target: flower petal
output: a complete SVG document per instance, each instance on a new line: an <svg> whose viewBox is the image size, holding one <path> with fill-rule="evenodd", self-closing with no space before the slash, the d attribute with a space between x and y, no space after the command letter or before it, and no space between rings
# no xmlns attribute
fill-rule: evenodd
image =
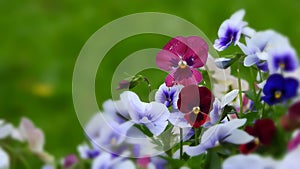
<svg viewBox="0 0 300 169"><path fill-rule="evenodd" d="M221 108L223 108L234 100L237 96L239 92L236 88L235 90L233 90L225 95L226 96L222 97L221 104Z"/></svg>
<svg viewBox="0 0 300 169"><path fill-rule="evenodd" d="M238 155L232 156L228 158L223 162L222 167L224 169L255 169L273 169L277 168L278 164L278 162L270 158L266 158L256 155L252 154L254 155Z"/></svg>
<svg viewBox="0 0 300 169"><path fill-rule="evenodd" d="M184 114L178 111L177 111L170 113L169 119L170 123L181 128L191 127L191 126L184 117Z"/></svg>
<svg viewBox="0 0 300 169"><path fill-rule="evenodd" d="M129 91L124 91L120 96L120 98L121 100L128 110L128 112L130 116L131 119L136 122L140 120L140 117L144 115L145 110L146 106L146 103L140 101L139 97L133 92Z"/></svg>
<svg viewBox="0 0 300 169"><path fill-rule="evenodd" d="M3 124L5 125L0 125L0 139L3 139L9 136L13 131L13 126L10 124Z"/></svg>
<svg viewBox="0 0 300 169"><path fill-rule="evenodd" d="M227 137L223 140L223 141L235 144L244 144L249 142L253 140L254 138L255 137L251 136L247 133L241 130L237 130L239 129L232 131L231 134Z"/></svg>
<svg viewBox="0 0 300 169"><path fill-rule="evenodd" d="M247 67L249 67L259 62L259 58L254 54L253 55L249 55L245 57L244 61L244 65Z"/></svg>

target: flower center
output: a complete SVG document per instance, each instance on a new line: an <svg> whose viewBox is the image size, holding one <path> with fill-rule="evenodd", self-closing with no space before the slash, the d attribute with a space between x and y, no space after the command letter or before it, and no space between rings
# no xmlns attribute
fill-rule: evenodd
<svg viewBox="0 0 300 169"><path fill-rule="evenodd" d="M283 69L285 68L285 64L281 62L280 64L279 62L279 66L282 70Z"/></svg>
<svg viewBox="0 0 300 169"><path fill-rule="evenodd" d="M200 107L194 107L192 111L193 113L197 115L198 114L199 114L201 110L200 111Z"/></svg>
<svg viewBox="0 0 300 169"><path fill-rule="evenodd" d="M278 99L282 96L282 92L280 91L275 91L274 96L277 100Z"/></svg>
<svg viewBox="0 0 300 169"><path fill-rule="evenodd" d="M183 69L187 67L187 65L186 61L180 60L178 64L179 68Z"/></svg>
<svg viewBox="0 0 300 169"><path fill-rule="evenodd" d="M260 142L258 138L255 138L254 140L254 144L257 145L259 145Z"/></svg>

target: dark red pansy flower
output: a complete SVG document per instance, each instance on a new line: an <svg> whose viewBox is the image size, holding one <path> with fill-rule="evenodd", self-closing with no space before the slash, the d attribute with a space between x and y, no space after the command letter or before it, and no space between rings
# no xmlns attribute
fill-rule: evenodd
<svg viewBox="0 0 300 169"><path fill-rule="evenodd" d="M191 85L183 88L179 94L179 99L177 103L178 108L181 112L185 114L184 116L185 118L189 123L191 125L195 128L202 126L205 122L209 121L209 117L208 115L211 109L214 98L214 97L209 89L205 87L200 87L196 85Z"/></svg>
<svg viewBox="0 0 300 169"><path fill-rule="evenodd" d="M288 110L287 114L282 117L280 122L284 129L289 131L292 130L296 129L296 128L300 127L300 101L296 102L297 103L292 104Z"/></svg>
<svg viewBox="0 0 300 169"><path fill-rule="evenodd" d="M206 42L201 38L197 36L193 36L187 37L178 36L170 40L157 55L156 60L157 65L163 70L168 71L169 73L165 80L166 86L170 87L175 84L179 84L185 86L197 84L202 80L202 76L200 72L196 68L202 67L206 63L208 55L208 46Z"/></svg>
<svg viewBox="0 0 300 169"><path fill-rule="evenodd" d="M276 132L276 127L274 123L271 119L258 119L260 120L256 120L254 126L247 126L245 127L245 131L249 134L255 137L256 137L253 141L246 144L243 144L239 146L240 151L244 154L248 154L256 150L258 147L260 143L264 146L268 146L271 142Z"/></svg>

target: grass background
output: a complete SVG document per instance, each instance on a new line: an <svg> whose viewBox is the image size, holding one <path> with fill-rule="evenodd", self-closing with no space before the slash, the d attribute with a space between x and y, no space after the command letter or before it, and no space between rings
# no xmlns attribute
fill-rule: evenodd
<svg viewBox="0 0 300 169"><path fill-rule="evenodd" d="M89 37L102 26L117 18L133 13L151 11L174 14L191 22L200 28L212 41L216 38L219 25L235 11L242 8L246 10L245 20L248 21L249 25L257 30L272 28L288 36L295 49L299 52L300 46L300 0L266 0L262 1L256 0L229 0L225 1L213 0L208 1L200 0L183 1L179 0L154 1L138 0L90 1L68 0L0 0L0 94L0 117L17 125L23 115L32 119L36 125L44 130L46 137L46 150L58 157L62 157L76 151L76 146L84 140L84 134L74 111L72 100L72 74L74 65L81 48ZM132 37L124 40L118 44L110 51L100 67L96 82L97 88L96 93L99 104L110 97L109 91L111 76L114 69L122 59L136 50L153 47L161 48L169 39L165 37L149 34ZM30 164L32 168L39 168L42 164L30 156ZM154 86L160 84L164 78L160 77L161 81L150 79Z"/></svg>

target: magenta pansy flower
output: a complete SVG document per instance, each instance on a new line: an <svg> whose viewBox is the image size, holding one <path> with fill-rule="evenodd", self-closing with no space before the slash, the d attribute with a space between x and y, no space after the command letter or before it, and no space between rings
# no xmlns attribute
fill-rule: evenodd
<svg viewBox="0 0 300 169"><path fill-rule="evenodd" d="M156 60L157 65L163 70L168 71L169 73L165 80L166 86L170 87L174 85L174 84L178 84L186 86L188 85L197 84L202 80L202 76L200 72L196 68L202 67L206 63L208 55L208 46L206 42L201 38L197 36L193 36L187 37L178 36L170 40L157 55Z"/></svg>

